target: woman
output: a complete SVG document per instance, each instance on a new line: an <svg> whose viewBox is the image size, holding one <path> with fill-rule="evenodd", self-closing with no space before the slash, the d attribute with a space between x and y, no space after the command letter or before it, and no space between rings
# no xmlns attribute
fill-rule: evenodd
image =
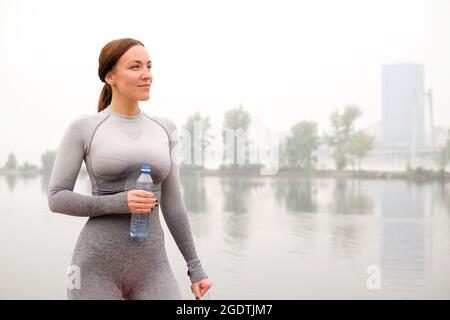
<svg viewBox="0 0 450 320"><path fill-rule="evenodd" d="M98 114L82 115L72 121L66 130L60 143L48 187L48 203L51 211L75 216L89 217L78 239L72 258L72 265L80 271L79 285L67 288L68 299L181 299L181 293L167 258L159 215L159 202L167 225L187 263L188 273L192 284L191 289L196 298L202 298L212 285L201 265L196 252L186 209L183 202L180 189L178 154L178 138L175 124L166 118L147 115L139 107L138 101L148 100L150 86L152 82L151 62L143 44L136 39L125 38L112 41L104 46L100 53L98 74L104 85L98 104ZM150 234L142 241L135 241L129 235L131 213L150 214ZM92 196L72 192L83 160L89 174L92 186ZM153 192L133 189L143 164L150 164L154 188Z"/></svg>

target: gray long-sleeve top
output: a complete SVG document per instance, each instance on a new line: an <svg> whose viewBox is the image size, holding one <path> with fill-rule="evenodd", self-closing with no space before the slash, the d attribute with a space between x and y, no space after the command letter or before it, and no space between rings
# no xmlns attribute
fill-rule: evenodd
<svg viewBox="0 0 450 320"><path fill-rule="evenodd" d="M187 212L182 198L180 186L178 134L175 124L167 118L151 116L140 110L140 114L129 116L116 113L109 107L96 114L82 115L73 120L64 133L58 149L48 188L48 204L51 211L76 216L93 217L111 214L131 214L127 201L127 192L134 188L142 163L150 164L152 168L151 174L157 190L159 186L160 206L167 225L188 266L188 275L192 283L207 278L196 252ZM84 195L73 191L83 160L92 183L92 195Z"/></svg>

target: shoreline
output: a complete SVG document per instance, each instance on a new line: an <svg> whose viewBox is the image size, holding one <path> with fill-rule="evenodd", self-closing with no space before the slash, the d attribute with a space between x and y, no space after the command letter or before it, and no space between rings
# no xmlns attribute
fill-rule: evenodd
<svg viewBox="0 0 450 320"><path fill-rule="evenodd" d="M419 169L408 171L377 171L363 170L359 171L347 170L320 170L284 169L279 169L276 174L268 175L261 175L259 168L249 167L251 168L228 168L216 169L192 168L180 167L180 175L222 176L235 176L258 177L280 177L317 178L352 179L395 179L419 181L432 181L436 180L443 181L450 181L450 172L441 172ZM14 170L4 170L0 171L0 176L8 176L31 177L42 175L50 176L50 172L40 169L26 171ZM86 170L82 169L79 174L83 176L87 174Z"/></svg>
<svg viewBox="0 0 450 320"><path fill-rule="evenodd" d="M420 169L408 171L378 171L362 170L358 171L346 170L312 170L290 169L280 169L275 175L261 175L258 169L250 168L252 169L221 169L216 170L206 169L183 168L179 170L181 174L196 174L208 176L238 176L261 177L284 177L313 178L353 179L384 179L386 180L395 179L421 181L432 181L436 180L441 181L450 181L450 172L439 172Z"/></svg>

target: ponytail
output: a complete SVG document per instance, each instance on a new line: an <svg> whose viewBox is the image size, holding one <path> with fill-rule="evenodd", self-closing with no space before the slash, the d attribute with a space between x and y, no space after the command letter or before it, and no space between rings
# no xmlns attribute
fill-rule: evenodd
<svg viewBox="0 0 450 320"><path fill-rule="evenodd" d="M98 101L98 111L96 112L100 112L103 110L111 103L112 97L112 90L111 86L107 83L105 82L101 92L100 97Z"/></svg>

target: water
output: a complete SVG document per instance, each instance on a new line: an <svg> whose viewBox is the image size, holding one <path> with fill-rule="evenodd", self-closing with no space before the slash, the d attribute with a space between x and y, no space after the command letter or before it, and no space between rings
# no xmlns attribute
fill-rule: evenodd
<svg viewBox="0 0 450 320"><path fill-rule="evenodd" d="M143 214L131 214L130 231L130 235L133 239L138 240L145 239L143 238L147 237L150 231L149 228L149 219L150 217L148 213ZM136 184L135 189L139 190L143 190L153 192L153 181L150 174L150 165L142 165L141 173L137 180Z"/></svg>
<svg viewBox="0 0 450 320"><path fill-rule="evenodd" d="M262 177L207 177L183 175L182 180L182 191L189 214L198 253L213 284L209 299L450 299L450 185L433 182L417 184L404 181L312 179ZM53 213L48 210L46 189L48 177L18 178L0 176L0 223L2 230L0 237L0 299L66 299L66 273L77 237L87 219ZM185 299L194 299L186 273L186 265L166 226L163 223L169 259ZM367 283L372 274L366 272L370 266L379 266L381 289L368 289ZM90 194L90 182L86 175L78 179L75 192Z"/></svg>

